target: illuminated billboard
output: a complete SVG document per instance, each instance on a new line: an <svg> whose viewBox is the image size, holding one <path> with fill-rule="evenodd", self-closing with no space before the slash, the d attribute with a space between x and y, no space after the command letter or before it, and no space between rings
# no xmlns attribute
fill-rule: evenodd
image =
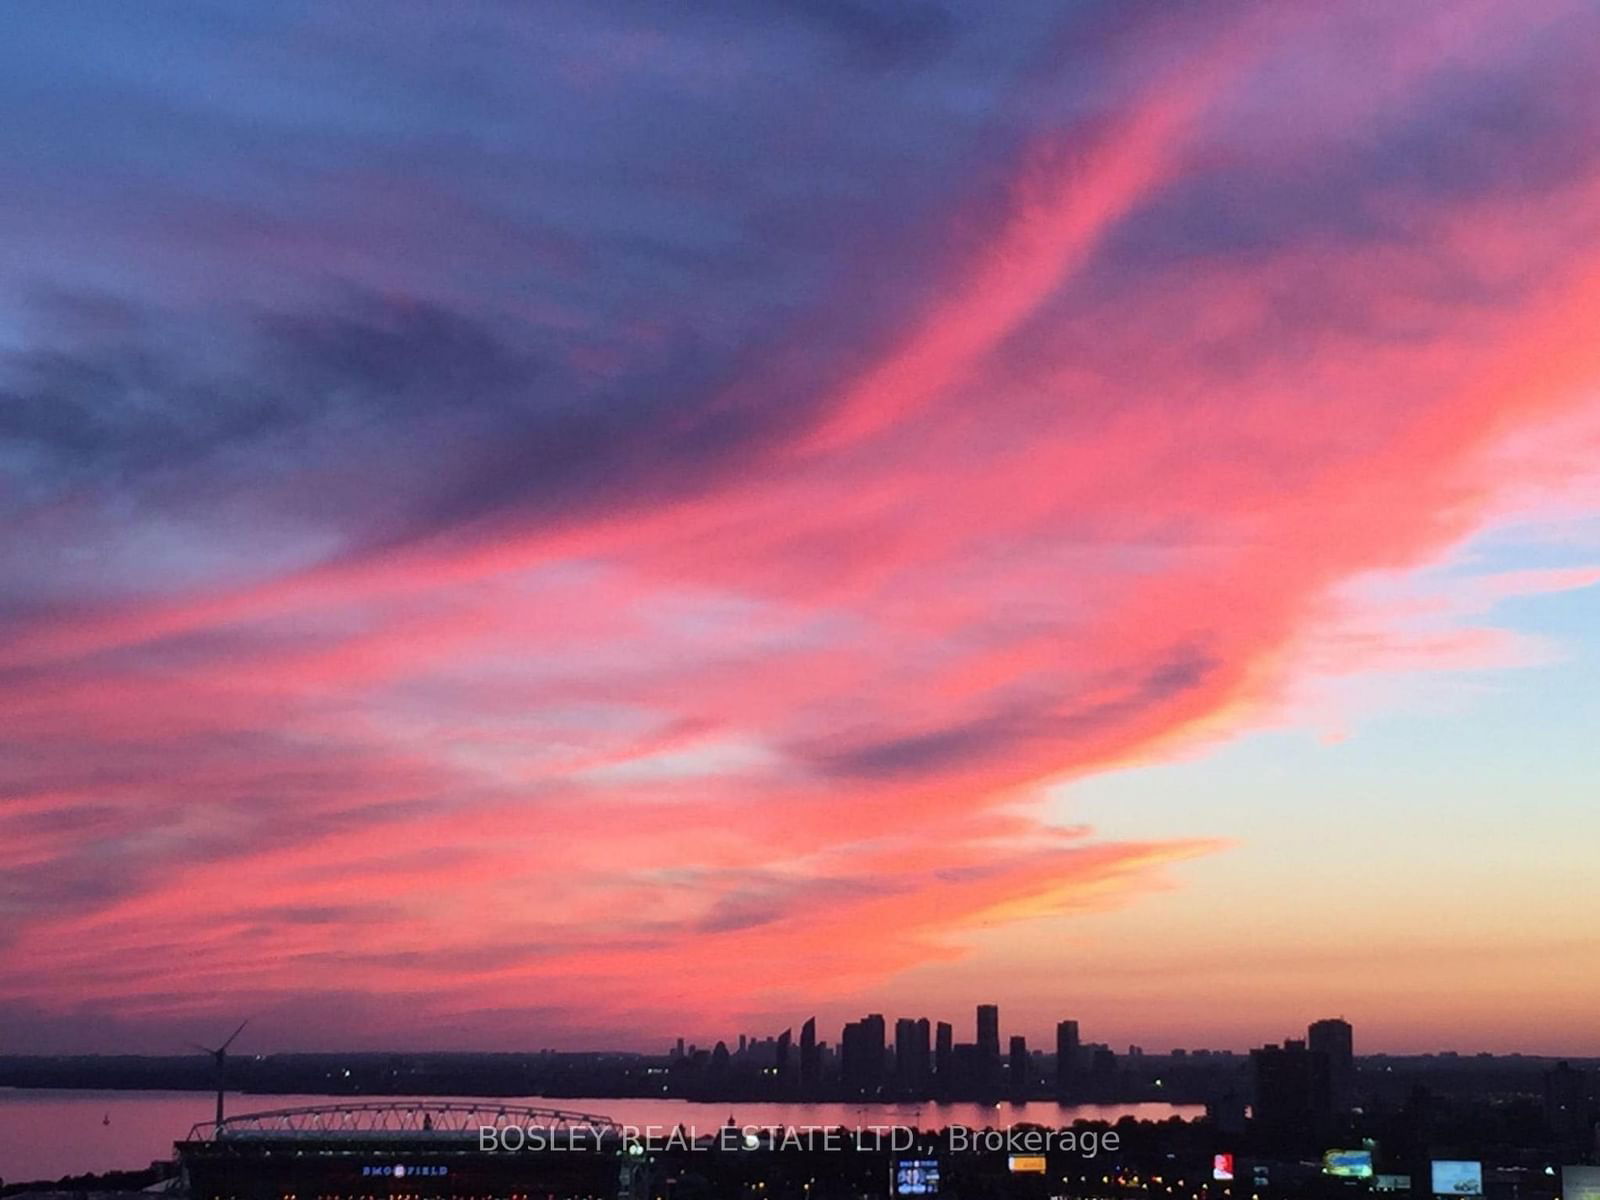
<svg viewBox="0 0 1600 1200"><path fill-rule="evenodd" d="M1561 1170L1562 1185L1561 1190L1562 1200L1600 1200L1600 1166L1572 1165L1564 1165Z"/></svg>
<svg viewBox="0 0 1600 1200"><path fill-rule="evenodd" d="M1332 1177L1364 1180L1372 1178L1374 1174L1372 1152L1368 1150L1329 1149L1323 1156L1323 1172Z"/></svg>
<svg viewBox="0 0 1600 1200"><path fill-rule="evenodd" d="M1047 1170L1047 1161L1044 1155L1010 1155L1008 1161L1008 1166L1011 1173L1045 1174Z"/></svg>
<svg viewBox="0 0 1600 1200"><path fill-rule="evenodd" d="M1482 1166L1479 1161L1435 1160L1431 1163L1432 1191L1435 1196L1483 1196Z"/></svg>
<svg viewBox="0 0 1600 1200"><path fill-rule="evenodd" d="M940 1175L938 1160L933 1159L898 1160L895 1167L894 1196L933 1196L938 1194Z"/></svg>
<svg viewBox="0 0 1600 1200"><path fill-rule="evenodd" d="M1234 1179L1234 1156L1230 1153L1220 1153L1213 1156L1212 1178L1217 1181L1230 1181Z"/></svg>
<svg viewBox="0 0 1600 1200"><path fill-rule="evenodd" d="M1411 1177L1407 1174L1385 1174L1381 1173L1376 1175L1373 1184L1373 1190L1380 1192L1394 1192L1409 1193L1412 1189Z"/></svg>

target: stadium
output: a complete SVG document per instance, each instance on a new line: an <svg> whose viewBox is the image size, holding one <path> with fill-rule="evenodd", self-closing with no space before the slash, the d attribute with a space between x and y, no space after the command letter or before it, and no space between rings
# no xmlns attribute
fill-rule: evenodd
<svg viewBox="0 0 1600 1200"><path fill-rule="evenodd" d="M607 1117L548 1108L445 1101L402 1101L321 1105L243 1114L196 1126L176 1147L184 1187L193 1200L636 1200L649 1195L649 1165L625 1146L621 1126ZM485 1131L544 1130L537 1149L485 1149Z"/></svg>

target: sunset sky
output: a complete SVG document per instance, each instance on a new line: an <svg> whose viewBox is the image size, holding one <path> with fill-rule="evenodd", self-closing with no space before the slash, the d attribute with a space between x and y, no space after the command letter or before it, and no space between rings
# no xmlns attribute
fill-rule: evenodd
<svg viewBox="0 0 1600 1200"><path fill-rule="evenodd" d="M242 1049L628 1047L780 1031L818 1013L824 1038L864 1011L951 1019L969 1037L973 1003L1000 1002L1004 1031L1041 1039L1061 1016L1115 1046L1255 1046L1342 1013L1364 1051L1457 1048L1600 1054L1600 796L1600 7L1588 2L914 4L873 0L170 6L16 2L0 13L0 1050L172 1050L254 1019Z"/></svg>

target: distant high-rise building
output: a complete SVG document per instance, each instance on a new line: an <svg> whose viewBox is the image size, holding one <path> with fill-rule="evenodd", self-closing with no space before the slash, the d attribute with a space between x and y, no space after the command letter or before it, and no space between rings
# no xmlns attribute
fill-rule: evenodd
<svg viewBox="0 0 1600 1200"><path fill-rule="evenodd" d="M873 1095L881 1090L884 1080L886 1042L884 1017L880 1014L870 1014L859 1021L846 1024L841 1037L841 1072L846 1089L853 1095Z"/></svg>
<svg viewBox="0 0 1600 1200"><path fill-rule="evenodd" d="M674 1057L682 1059L685 1055L685 1039L681 1037L676 1039L674 1050Z"/></svg>
<svg viewBox="0 0 1600 1200"><path fill-rule="evenodd" d="M1096 1045L1090 1055L1087 1091L1096 1098L1110 1098L1115 1092L1117 1087L1118 1063L1116 1054L1109 1046Z"/></svg>
<svg viewBox="0 0 1600 1200"><path fill-rule="evenodd" d="M1063 1020L1057 1023L1056 1034L1056 1088L1058 1096L1070 1096L1078 1084L1079 1026L1077 1020Z"/></svg>
<svg viewBox="0 0 1600 1200"><path fill-rule="evenodd" d="M1287 1040L1280 1046L1268 1045L1251 1052L1254 1071L1255 1095L1251 1120L1264 1142L1275 1149L1304 1151L1316 1148L1331 1131L1333 1110L1330 1065L1328 1052L1310 1050L1305 1041Z"/></svg>
<svg viewBox="0 0 1600 1200"><path fill-rule="evenodd" d="M1030 1087L1031 1066L1025 1038L1014 1034L1009 1041L1009 1056L1008 1085L1012 1095L1019 1098L1025 1098Z"/></svg>
<svg viewBox="0 0 1600 1200"><path fill-rule="evenodd" d="M862 1024L867 1036L868 1069L875 1084L881 1085L884 1078L887 1040L885 1017L881 1014L869 1014L862 1019Z"/></svg>
<svg viewBox="0 0 1600 1200"><path fill-rule="evenodd" d="M864 1032L860 1022L850 1022L845 1024L841 1030L839 1043L841 1076L842 1083L849 1093L859 1093L865 1086L866 1066Z"/></svg>
<svg viewBox="0 0 1600 1200"><path fill-rule="evenodd" d="M985 1004L976 1007L976 1044L980 1055L991 1055L998 1060L1000 1052L999 1017L999 1009L997 1005Z"/></svg>
<svg viewBox="0 0 1600 1200"><path fill-rule="evenodd" d="M812 1016L803 1023L800 1038L800 1084L802 1091L808 1094L814 1092L820 1083L821 1073L821 1059L816 1038L816 1019Z"/></svg>
<svg viewBox="0 0 1600 1200"><path fill-rule="evenodd" d="M975 1043L956 1043L952 1048L948 1078L940 1092L959 1099L972 1099L985 1095L989 1090L989 1077L985 1067L986 1062Z"/></svg>
<svg viewBox="0 0 1600 1200"><path fill-rule="evenodd" d="M1314 1022L1308 1028L1308 1047L1311 1052L1325 1054L1328 1061L1330 1100L1333 1113L1348 1113L1355 1105L1355 1079L1353 1049L1353 1027L1343 1019L1331 1018Z"/></svg>
<svg viewBox="0 0 1600 1200"><path fill-rule="evenodd" d="M934 1069L942 1093L948 1093L953 1071L953 1026L946 1022L937 1022L935 1034Z"/></svg>
<svg viewBox="0 0 1600 1200"><path fill-rule="evenodd" d="M902 1018L896 1019L894 1035L894 1049L895 1067L897 1075L903 1077L913 1054L912 1045L915 1035L916 1022L914 1018Z"/></svg>
<svg viewBox="0 0 1600 1200"><path fill-rule="evenodd" d="M999 1025L999 1009L996 1004L977 1005L976 1014L976 1043L979 1060L980 1085L983 1090L993 1089L1000 1082L1001 1056Z"/></svg>
<svg viewBox="0 0 1600 1200"><path fill-rule="evenodd" d="M895 1037L896 1076L900 1091L919 1092L926 1088L930 1080L932 1069L931 1053L929 1041L930 1027L927 1018L919 1019L902 1018L896 1021Z"/></svg>
<svg viewBox="0 0 1600 1200"><path fill-rule="evenodd" d="M774 1064L776 1076L780 1082L785 1082L789 1079L790 1065L790 1054L793 1032L787 1028L776 1040L774 1055Z"/></svg>

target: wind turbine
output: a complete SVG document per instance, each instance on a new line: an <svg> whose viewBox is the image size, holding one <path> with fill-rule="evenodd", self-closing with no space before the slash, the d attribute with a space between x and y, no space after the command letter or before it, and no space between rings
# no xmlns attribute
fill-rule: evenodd
<svg viewBox="0 0 1600 1200"><path fill-rule="evenodd" d="M219 1128L224 1118L224 1093L226 1078L225 1072L228 1049L249 1022L247 1017L218 1048L210 1048L194 1043L189 1043L193 1049L213 1057L217 1070L216 1123Z"/></svg>

